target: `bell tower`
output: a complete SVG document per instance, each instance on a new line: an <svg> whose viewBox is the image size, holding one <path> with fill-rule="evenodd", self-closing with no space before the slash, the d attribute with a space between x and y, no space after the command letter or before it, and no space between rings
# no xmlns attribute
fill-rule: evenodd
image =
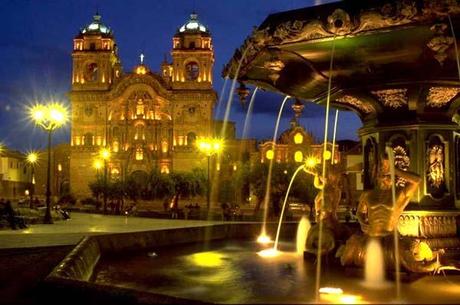
<svg viewBox="0 0 460 305"><path fill-rule="evenodd" d="M72 91L89 90L107 90L114 81L120 76L121 72L115 41L111 29L104 25L101 21L101 17L97 12L92 22L81 30L74 40L72 56L73 60L72 87Z"/></svg>
<svg viewBox="0 0 460 305"><path fill-rule="evenodd" d="M173 48L171 54L172 58L171 81L173 88L178 89L188 89L192 88L199 89L212 89L212 72L214 61L214 55L211 36L206 26L200 23L196 13L191 13L189 21L179 28L173 39Z"/></svg>

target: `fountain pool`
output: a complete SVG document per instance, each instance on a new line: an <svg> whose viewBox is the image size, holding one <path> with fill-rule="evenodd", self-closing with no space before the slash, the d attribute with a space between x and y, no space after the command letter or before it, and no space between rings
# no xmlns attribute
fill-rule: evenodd
<svg viewBox="0 0 460 305"><path fill-rule="evenodd" d="M84 239L46 279L50 292L59 289L77 304L82 304L97 297L98 304L112 304L205 303L278 303L315 303L315 265L313 261L305 260L296 253L295 233L298 223L287 223L283 228L279 245L280 255L273 258L260 257L257 252L272 245L263 246L255 241L261 224L238 223L211 226L210 242L204 248L205 227L95 236ZM326 303L390 303L394 301L394 284L377 289L366 287L362 274L356 276L356 270L348 270L325 259L323 263L320 301ZM402 283L402 301L406 303L456 303L460 297L460 275L426 276L410 283ZM267 230L272 234L276 228L274 223L268 223ZM157 256L150 256L153 251Z"/></svg>

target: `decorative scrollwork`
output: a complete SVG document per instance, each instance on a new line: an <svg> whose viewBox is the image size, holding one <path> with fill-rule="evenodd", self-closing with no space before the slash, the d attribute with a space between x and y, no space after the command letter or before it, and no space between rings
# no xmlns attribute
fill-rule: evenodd
<svg viewBox="0 0 460 305"><path fill-rule="evenodd" d="M427 43L427 47L431 49L434 53L435 58L442 66L447 57L447 50L452 46L454 42L454 38L446 35L447 25L445 24L434 24L430 29L434 32L436 36L435 36Z"/></svg>
<svg viewBox="0 0 460 305"><path fill-rule="evenodd" d="M370 92L377 97L379 101L383 103L385 107L389 107L395 109L406 106L408 105L407 89L388 89L384 90L372 91Z"/></svg>
<svg viewBox="0 0 460 305"><path fill-rule="evenodd" d="M432 187L439 188L444 184L444 150L442 145L435 144L431 146L427 152L427 157L428 167L427 174L428 180Z"/></svg>
<svg viewBox="0 0 460 305"><path fill-rule="evenodd" d="M337 102L350 105L359 110L365 114L375 113L375 109L371 106L367 104L366 104L357 98L353 96L348 95L344 95L336 100Z"/></svg>
<svg viewBox="0 0 460 305"><path fill-rule="evenodd" d="M351 32L353 28L353 24L350 17L348 13L341 9L336 9L329 17L328 15L327 22L328 22L327 27L328 31L336 35L345 35L351 33Z"/></svg>
<svg viewBox="0 0 460 305"><path fill-rule="evenodd" d="M436 108L440 108L446 105L459 93L460 93L460 88L452 87L431 87L428 92L427 101L426 105L429 107Z"/></svg>

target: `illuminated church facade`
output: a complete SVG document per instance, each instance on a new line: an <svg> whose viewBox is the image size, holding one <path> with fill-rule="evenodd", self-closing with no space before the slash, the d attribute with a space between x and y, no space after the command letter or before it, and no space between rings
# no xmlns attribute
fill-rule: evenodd
<svg viewBox="0 0 460 305"><path fill-rule="evenodd" d="M212 86L212 75L214 59L212 39L207 28L198 21L196 14L192 14L188 22L179 28L173 39L171 55L172 62L162 62L160 73L154 73L144 63L142 54L138 65L130 72L124 72L118 53L114 35L111 29L102 23L101 16L95 15L92 23L82 29L74 39L72 57L73 61L72 84L70 95L72 110L71 123L70 182L73 193L78 196L89 195L88 182L94 181L97 173L93 165L98 156L98 152L105 147L110 148L111 155L107 163L108 179L120 179L133 175L145 175L156 169L164 173L172 171L187 171L199 166L205 166L205 159L197 150L194 144L197 139L212 136L214 123L212 118L213 110L217 95Z"/></svg>

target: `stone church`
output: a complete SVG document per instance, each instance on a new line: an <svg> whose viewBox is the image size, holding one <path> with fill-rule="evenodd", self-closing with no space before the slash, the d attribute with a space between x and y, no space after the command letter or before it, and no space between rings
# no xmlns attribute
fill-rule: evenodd
<svg viewBox="0 0 460 305"><path fill-rule="evenodd" d="M112 30L102 23L100 15L96 14L91 23L82 29L74 39L72 57L73 61L72 82L70 97L72 108L71 125L70 180L72 192L78 196L89 195L88 182L95 180L97 172L93 165L102 147L110 148L111 155L107 163L108 179L119 179L134 175L145 175L156 169L164 173L177 170L186 171L205 164L205 158L196 149L194 143L199 138L212 136L214 123L212 117L213 109L217 96L212 86L212 75L214 59L212 40L208 29L198 21L196 14L192 14L187 22L179 28L172 40L171 62L164 61L161 65L160 73L156 73L144 64L142 54L138 65L131 71L124 71L117 50L117 45Z"/></svg>

